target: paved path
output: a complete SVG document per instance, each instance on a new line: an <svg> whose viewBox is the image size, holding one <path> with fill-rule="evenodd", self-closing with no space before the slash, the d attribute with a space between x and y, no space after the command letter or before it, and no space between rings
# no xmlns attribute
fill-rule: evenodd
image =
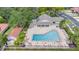
<svg viewBox="0 0 79 59"><path fill-rule="evenodd" d="M75 25L79 27L79 22L71 16L64 13L59 13L58 15L66 19L70 19Z"/></svg>

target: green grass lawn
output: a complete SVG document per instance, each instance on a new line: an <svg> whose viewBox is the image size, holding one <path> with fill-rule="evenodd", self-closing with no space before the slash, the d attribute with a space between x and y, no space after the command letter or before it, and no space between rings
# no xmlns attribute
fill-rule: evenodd
<svg viewBox="0 0 79 59"><path fill-rule="evenodd" d="M14 50L19 50L23 51L26 50L27 51L28 50L33 51L31 50L36 51L79 51L79 48L65 48L63 49L59 48L55 48L43 49L45 48L41 49L31 49L27 48L23 49L18 48L14 49L8 48L4 50L6 51L11 50L9 51Z"/></svg>

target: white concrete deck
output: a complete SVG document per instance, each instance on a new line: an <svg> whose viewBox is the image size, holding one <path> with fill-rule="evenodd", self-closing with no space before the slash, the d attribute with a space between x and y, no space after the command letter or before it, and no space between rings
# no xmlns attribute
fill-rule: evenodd
<svg viewBox="0 0 79 59"><path fill-rule="evenodd" d="M67 33L64 33L64 31L58 27L55 26L57 25L52 25L48 27L39 27L35 26L32 28L28 29L26 36L25 40L26 38L26 44L25 42L26 46L27 46L31 45L33 47L38 46L42 46L40 47L44 46L42 47L46 46L59 47L68 47L68 45L66 41L67 41L67 36L65 34ZM46 41L32 41L32 38L33 34L44 34L50 31L54 31L53 30L57 31L60 37L59 41L55 41L54 43L54 41L50 42Z"/></svg>

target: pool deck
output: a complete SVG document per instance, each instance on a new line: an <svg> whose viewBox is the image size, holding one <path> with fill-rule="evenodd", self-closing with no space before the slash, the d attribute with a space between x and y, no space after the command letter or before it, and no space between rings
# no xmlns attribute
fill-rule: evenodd
<svg viewBox="0 0 79 59"><path fill-rule="evenodd" d="M29 28L27 32L26 36L25 40L26 39L25 45L27 46L25 47L29 47L30 46L34 48L39 46L40 47L46 47L44 48L48 47L51 48L49 47L54 48L52 47L56 48L54 47L59 48L69 48L68 44L67 43L67 37L68 37L66 33L62 28L61 30L58 26L57 28L56 25L52 25L48 27L40 27L34 26L33 28ZM32 41L32 38L33 34L44 34L50 31L57 31L60 37L59 41L55 41L54 43L54 41L50 42L46 41Z"/></svg>

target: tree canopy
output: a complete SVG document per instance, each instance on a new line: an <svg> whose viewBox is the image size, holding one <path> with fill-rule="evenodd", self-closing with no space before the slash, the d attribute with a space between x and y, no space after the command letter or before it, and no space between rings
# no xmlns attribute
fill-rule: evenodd
<svg viewBox="0 0 79 59"><path fill-rule="evenodd" d="M22 27L24 27L24 29L28 28L29 25L32 21L32 19L35 19L42 14L46 13L47 14L51 16L56 16L56 12L59 12L60 10L64 10L64 7L26 7L28 8L22 7L17 7L19 8L15 7L6 7L2 8L1 6L0 11L0 17L1 15L0 23L4 22L4 18L5 20L5 22L9 23L10 28L12 26L17 26L15 25ZM2 19L3 19L3 20L2 21Z"/></svg>

